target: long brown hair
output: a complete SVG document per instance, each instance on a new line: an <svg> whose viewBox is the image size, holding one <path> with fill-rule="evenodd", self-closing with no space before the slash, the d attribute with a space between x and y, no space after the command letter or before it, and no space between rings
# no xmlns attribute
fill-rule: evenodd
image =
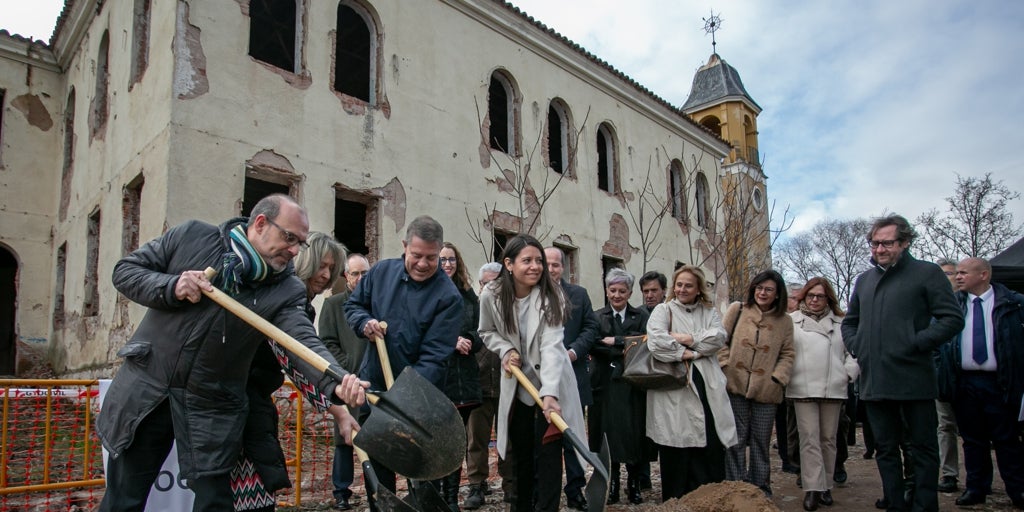
<svg viewBox="0 0 1024 512"><path fill-rule="evenodd" d="M453 282L459 289L464 291L471 288L471 282L464 262L460 252L454 244L450 242L444 242L441 248L446 248L450 249L454 252L456 260L456 271L452 278Z"/></svg>
<svg viewBox="0 0 1024 512"><path fill-rule="evenodd" d="M829 308L836 316L841 317L846 315L839 306L839 302L833 287L827 279L823 277L813 277L804 286L800 292L801 302L805 302L806 295L808 291L818 285L822 286L825 292L827 304Z"/></svg>
<svg viewBox="0 0 1024 512"><path fill-rule="evenodd" d="M508 241L500 260L503 262L507 259L513 261L525 247L534 247L539 250L543 267L540 279L536 286L540 288L541 302L540 307L549 326L561 326L568 317L567 302L563 297L562 289L551 277L548 270L544 247L533 237L529 235L517 235ZM502 320L512 334L518 333L518 317L515 310L515 284L511 272L506 269L502 269L494 283Z"/></svg>

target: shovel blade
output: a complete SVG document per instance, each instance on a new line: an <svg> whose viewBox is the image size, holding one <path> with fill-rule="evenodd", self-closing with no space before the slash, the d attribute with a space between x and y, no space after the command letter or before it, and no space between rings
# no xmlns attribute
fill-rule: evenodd
<svg viewBox="0 0 1024 512"><path fill-rule="evenodd" d="M588 512L603 512L606 507L609 489L608 478L608 469L610 466L610 452L606 435L602 435L601 449L597 456L601 464L595 465L591 477L586 486L584 491L587 499L588 508Z"/></svg>
<svg viewBox="0 0 1024 512"><path fill-rule="evenodd" d="M397 497L394 493L380 485L377 489L374 495L375 505L376 509L381 512L421 512L418 508Z"/></svg>
<svg viewBox="0 0 1024 512"><path fill-rule="evenodd" d="M418 480L433 480L452 473L461 466L466 451L466 432L461 417L451 401L437 388L411 368L406 367L389 390L381 394L360 431L356 444L367 452L371 457L396 473Z"/></svg>
<svg viewBox="0 0 1024 512"><path fill-rule="evenodd" d="M411 496L415 501L420 512L452 512L452 508L448 504L442 497L433 483L425 481L413 481L411 487Z"/></svg>

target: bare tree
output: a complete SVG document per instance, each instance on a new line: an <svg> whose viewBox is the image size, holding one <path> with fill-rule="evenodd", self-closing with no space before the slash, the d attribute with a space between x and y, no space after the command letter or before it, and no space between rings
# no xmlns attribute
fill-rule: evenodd
<svg viewBox="0 0 1024 512"><path fill-rule="evenodd" d="M659 235L666 215L671 211L672 204L668 199L673 199L656 190L651 178L652 165L649 158L647 171L640 187L633 192L634 200L626 203L626 211L632 225L640 241L640 250L643 262L641 274L647 273L647 264L653 260L662 245Z"/></svg>
<svg viewBox="0 0 1024 512"><path fill-rule="evenodd" d="M945 257L956 261L964 257L990 258L1014 242L1021 236L1024 226L1015 223L1007 203L1020 197L1020 193L1010 190L1002 181L994 182L990 172L981 177L963 177L957 174L955 192L945 199L949 209L941 212L936 209L929 210L917 218L919 238L915 245L921 257L933 260Z"/></svg>
<svg viewBox="0 0 1024 512"><path fill-rule="evenodd" d="M818 276L828 279L835 288L841 304L845 307L857 276L870 267L870 253L865 238L871 226L871 221L866 219L838 220L826 219L817 223L810 231L799 234L781 243L775 252L776 263L788 279L803 282Z"/></svg>

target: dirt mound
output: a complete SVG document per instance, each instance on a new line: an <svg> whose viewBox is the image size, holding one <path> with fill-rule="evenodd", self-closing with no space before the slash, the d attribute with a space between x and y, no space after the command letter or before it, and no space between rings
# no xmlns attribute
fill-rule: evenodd
<svg viewBox="0 0 1024 512"><path fill-rule="evenodd" d="M663 503L657 510L668 512L777 512L781 510L756 487L745 482L728 481L719 483L707 484L702 486L681 498L669 500Z"/></svg>

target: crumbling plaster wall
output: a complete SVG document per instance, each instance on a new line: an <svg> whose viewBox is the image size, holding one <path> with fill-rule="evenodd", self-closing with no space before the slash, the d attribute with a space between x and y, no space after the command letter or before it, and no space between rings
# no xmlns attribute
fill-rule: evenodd
<svg viewBox="0 0 1024 512"><path fill-rule="evenodd" d="M308 2L305 60L311 85L298 88L247 55L248 18L230 2L190 2L188 22L199 30L209 91L188 99L175 100L171 158L171 202L188 206L168 215L171 224L200 213L213 222L233 215L244 183L244 161L267 149L285 157L302 177L301 196L309 210L312 230L332 230L336 182L353 189L376 189L397 178L407 195L407 220L421 214L432 214L446 227L446 237L460 246L473 270L484 262L482 250L471 240L466 215L483 220L485 202L507 212L517 212L516 201L487 180L511 165L507 156L494 150L485 168L479 154L481 116L486 115L488 79L498 66L514 77L523 98L521 117L522 148L533 148L545 124L548 101L560 96L572 110L576 130L581 130L575 180L564 180L543 210L537 235L551 230L546 242L565 233L579 246L579 275L595 301L601 300L601 247L612 238L608 225L614 214L625 216L623 198L597 189L595 126L608 121L618 134L618 164L624 193L639 188L651 160L656 190L667 190L665 148L690 162L696 140L677 116L606 73L598 73L603 84L581 79L581 69L568 70L556 60L566 57L570 67L595 68L592 62L550 40L542 48L528 49L496 35L493 28L459 13L458 9L478 10L521 29L538 32L501 7L490 2L447 3L422 1L413 8L400 0L379 0L371 3L381 22L385 68L380 72L390 111L370 107L363 115L350 113L330 88L331 59L330 34L335 25L335 3ZM663 229L665 244L649 267L668 272L680 254L672 249L686 242L679 230ZM385 213L381 227L381 255L399 255L404 227ZM710 155L704 158L707 176L717 176L717 163L725 150L703 134ZM534 155L531 182L539 190L546 172L552 182L558 175L542 167L540 153ZM636 257L626 267L638 273L643 263ZM639 245L634 233L629 252Z"/></svg>
<svg viewBox="0 0 1024 512"><path fill-rule="evenodd" d="M34 350L44 350L49 339L50 299L52 294L51 231L57 196L50 193L57 180L60 141L61 81L58 73L31 64L0 58L0 88L5 90L3 105L3 125L0 129L0 246L13 253L18 265L16 289L17 303L15 326L20 351L27 344ZM4 43L20 48L27 48L27 43L8 40Z"/></svg>

